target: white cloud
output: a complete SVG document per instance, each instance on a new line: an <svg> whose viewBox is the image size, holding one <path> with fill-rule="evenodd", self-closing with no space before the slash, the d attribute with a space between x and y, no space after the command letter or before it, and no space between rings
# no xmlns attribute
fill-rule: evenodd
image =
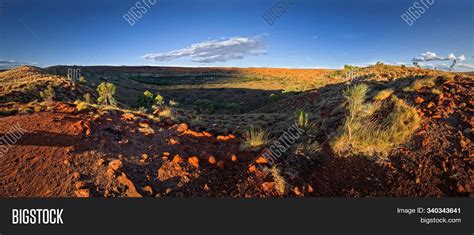
<svg viewBox="0 0 474 235"><path fill-rule="evenodd" d="M143 56L143 58L151 61L169 61L180 58L189 57L195 62L204 63L224 62L232 60L242 59L246 56L255 56L265 54L264 44L259 35L255 37L234 37L227 39L205 41L197 43L185 48L163 53L149 54Z"/></svg>
<svg viewBox="0 0 474 235"><path fill-rule="evenodd" d="M464 55L457 57L452 53L451 53L446 57L441 57L436 54L437 53L429 52L430 51L423 53L418 57L415 57L411 60L414 62L419 62L438 61L444 61L455 60L462 61L466 59Z"/></svg>
<svg viewBox="0 0 474 235"><path fill-rule="evenodd" d="M12 60L0 60L0 69L4 70L5 69L11 69L19 66L26 65L37 65L37 63L36 62L32 63L19 62Z"/></svg>
<svg viewBox="0 0 474 235"><path fill-rule="evenodd" d="M474 65L473 64L459 63L455 66L458 67L469 69L474 69Z"/></svg>

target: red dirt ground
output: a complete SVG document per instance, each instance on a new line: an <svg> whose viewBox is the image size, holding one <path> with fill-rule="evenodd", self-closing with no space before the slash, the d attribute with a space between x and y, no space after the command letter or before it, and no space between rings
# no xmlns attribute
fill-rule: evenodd
<svg viewBox="0 0 474 235"><path fill-rule="evenodd" d="M92 108L79 113L73 104L59 103L49 103L50 110L0 117L0 137L18 123L26 131L17 143L9 148L6 154L0 157L0 196L5 197L138 197L145 196L160 197L164 196L181 197L257 197L280 196L275 180L270 172L262 167L266 164L258 160L258 153L243 152L239 149L240 139L235 136L216 136L211 133L190 131L186 124L175 124L168 120L154 121L143 115L126 113L116 110L97 110ZM443 85L441 94L436 95L427 89L418 92L406 93L404 99L418 102L419 112L424 116L422 125L411 142L405 148L401 148L386 162L375 162L362 157L339 158L333 157L328 144L323 142L324 160L318 164L298 163L292 166L294 170L283 173L289 186L287 196L381 196L414 197L472 196L473 172L472 168L474 119L473 82L458 77L456 82Z"/></svg>

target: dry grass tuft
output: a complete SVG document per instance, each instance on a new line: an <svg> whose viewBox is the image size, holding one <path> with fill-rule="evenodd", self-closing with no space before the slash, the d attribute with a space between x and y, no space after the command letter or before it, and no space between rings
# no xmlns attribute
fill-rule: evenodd
<svg viewBox="0 0 474 235"><path fill-rule="evenodd" d="M380 101L385 100L391 96L394 92L394 90L392 89L387 89L383 90L379 92L375 95L373 99L377 101Z"/></svg>
<svg viewBox="0 0 474 235"><path fill-rule="evenodd" d="M394 148L407 142L419 126L421 119L416 111L416 109L407 104L402 100L393 95L391 101L384 104L390 109L388 115L374 115L383 108L381 102L368 103L364 102L367 90L365 85L356 85L346 89L343 94L346 99L346 108L348 113L345 120L344 124L330 143L333 150L337 155L344 156L358 155L371 156L382 158L386 158Z"/></svg>
<svg viewBox="0 0 474 235"><path fill-rule="evenodd" d="M268 132L265 130L251 128L245 132L243 136L244 138L243 142L241 146L242 149L246 149L257 150L264 146L268 144L269 141L268 136Z"/></svg>

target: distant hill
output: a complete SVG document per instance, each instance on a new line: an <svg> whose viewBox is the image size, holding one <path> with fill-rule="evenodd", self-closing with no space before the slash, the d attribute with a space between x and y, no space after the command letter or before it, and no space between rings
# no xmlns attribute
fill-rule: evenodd
<svg viewBox="0 0 474 235"><path fill-rule="evenodd" d="M51 84L55 89L59 100L73 100L77 97L79 97L84 93L85 89L79 86L72 81L64 77L50 74L46 71L38 67L30 66L22 66L2 72L0 72L0 101L5 102L13 101L16 102L28 102L36 99L40 99L39 93Z"/></svg>

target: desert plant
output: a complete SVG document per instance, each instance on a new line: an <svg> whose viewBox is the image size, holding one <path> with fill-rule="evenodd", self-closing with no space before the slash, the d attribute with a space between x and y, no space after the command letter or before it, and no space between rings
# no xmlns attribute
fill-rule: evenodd
<svg viewBox="0 0 474 235"><path fill-rule="evenodd" d="M425 87L430 88L434 87L435 85L435 81L434 83L435 78L433 77L428 77L430 78L415 79L417 80L413 81L409 87L404 88L404 91L417 91Z"/></svg>
<svg viewBox="0 0 474 235"><path fill-rule="evenodd" d="M301 128L306 128L308 124L309 120L308 122L308 114L302 110L298 111L296 115L297 117L297 125Z"/></svg>
<svg viewBox="0 0 474 235"><path fill-rule="evenodd" d="M78 80L79 84L86 85L87 83L87 81L85 77L84 76L80 76L79 81Z"/></svg>
<svg viewBox="0 0 474 235"><path fill-rule="evenodd" d="M402 144L409 140L412 134L418 129L420 125L421 119L418 113L415 108L407 104L401 99L394 97L392 100L394 104L393 110L386 119L387 125L387 129L390 133L390 140L393 145L397 145Z"/></svg>
<svg viewBox="0 0 474 235"><path fill-rule="evenodd" d="M40 96L46 101L52 101L54 100L56 96L56 92L54 88L51 84L49 84L46 89L40 92Z"/></svg>
<svg viewBox="0 0 474 235"><path fill-rule="evenodd" d="M137 98L137 107L143 107L145 110L150 111L153 105L154 101L154 96L151 92L147 90L141 95Z"/></svg>
<svg viewBox="0 0 474 235"><path fill-rule="evenodd" d="M99 94L98 101L97 99L98 104L109 105L115 105L116 103L114 96L116 91L116 87L114 84L107 82L103 82L97 87L97 91Z"/></svg>
<svg viewBox="0 0 474 235"><path fill-rule="evenodd" d="M76 107L78 111L82 111L87 109L89 107L87 103L85 102L80 102L78 103L77 103Z"/></svg>
<svg viewBox="0 0 474 235"><path fill-rule="evenodd" d="M375 95L373 99L377 101L380 101L385 100L391 96L394 92L394 90L392 89L385 89L381 91L380 91Z"/></svg>
<svg viewBox="0 0 474 235"><path fill-rule="evenodd" d="M287 192L289 187L288 184L285 179L281 174L281 170L275 165L269 169L275 183L275 188L280 195L281 196L287 195L286 194Z"/></svg>
<svg viewBox="0 0 474 235"><path fill-rule="evenodd" d="M212 101L207 99L197 99L193 104L193 108L199 113L207 113L209 114L214 112L216 104Z"/></svg>
<svg viewBox="0 0 474 235"><path fill-rule="evenodd" d="M316 141L311 142L308 140L303 140L303 141L299 143L296 145L295 154L298 155L307 157L309 159L315 160L319 160L322 156L322 149L320 144Z"/></svg>
<svg viewBox="0 0 474 235"><path fill-rule="evenodd" d="M268 144L269 141L268 136L268 132L265 130L253 128L249 128L244 134L243 137L243 142L241 146L242 150L243 149L257 150L264 146Z"/></svg>
<svg viewBox="0 0 474 235"><path fill-rule="evenodd" d="M169 106L174 107L178 106L180 104L178 102L173 100L169 100L168 104L169 102ZM157 96L158 98L158 95Z"/></svg>
<svg viewBox="0 0 474 235"><path fill-rule="evenodd" d="M155 99L155 103L157 106L162 107L165 105L165 101L163 96L162 96L158 93L157 92ZM173 106L171 101L169 102L171 107L172 106Z"/></svg>
<svg viewBox="0 0 474 235"><path fill-rule="evenodd" d="M233 103L226 103L224 109L225 109L225 113L228 114L239 114L241 111L241 106L239 104Z"/></svg>
<svg viewBox="0 0 474 235"><path fill-rule="evenodd" d="M419 126L420 118L415 108L408 105L402 100L392 95L390 112L384 119L373 115L380 107L380 103L364 104L366 89L360 88L351 88L345 91L344 95L347 101L346 107L348 112L344 124L340 129L335 137L331 140L330 144L334 152L339 155L346 154L346 156L355 155L376 156L382 158L386 158L392 149L407 142Z"/></svg>

